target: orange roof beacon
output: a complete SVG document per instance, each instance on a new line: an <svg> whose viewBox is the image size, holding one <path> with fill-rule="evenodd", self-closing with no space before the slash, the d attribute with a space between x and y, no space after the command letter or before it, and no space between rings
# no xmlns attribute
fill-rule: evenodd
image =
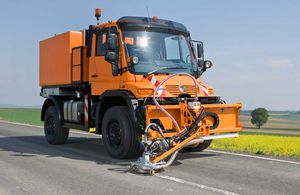
<svg viewBox="0 0 300 195"><path fill-rule="evenodd" d="M40 41L39 76L39 83L41 87L41 96L46 98L42 108L41 119L44 123L45 137L50 144L64 144L67 140L70 128L79 129L101 134L107 152L114 158L124 158L139 157L137 161L131 164L132 169L140 173L152 173L170 165L180 150L201 151L207 148L213 139L237 137L241 129L238 118L242 103L228 104L214 93L213 88L201 81L202 74L212 66L212 62L204 59L203 45L202 41L194 41L184 25L173 21L158 18L138 17L127 16L117 20L90 26L85 31L69 31ZM99 21L101 14L101 9L96 9L95 15Z"/></svg>

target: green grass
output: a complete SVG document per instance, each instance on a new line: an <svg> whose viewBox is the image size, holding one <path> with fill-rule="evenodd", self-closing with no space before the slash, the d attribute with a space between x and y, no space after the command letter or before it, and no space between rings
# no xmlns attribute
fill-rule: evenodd
<svg viewBox="0 0 300 195"><path fill-rule="evenodd" d="M219 149L236 152L242 152L258 154L262 155L281 156L293 158L300 158L300 138L295 136L285 136L263 135L250 135L243 134L238 138L222 139L213 141L210 147L214 149Z"/></svg>
<svg viewBox="0 0 300 195"><path fill-rule="evenodd" d="M9 121L22 123L36 125L40 125L44 124L40 121L40 109L19 108L0 108L0 119Z"/></svg>

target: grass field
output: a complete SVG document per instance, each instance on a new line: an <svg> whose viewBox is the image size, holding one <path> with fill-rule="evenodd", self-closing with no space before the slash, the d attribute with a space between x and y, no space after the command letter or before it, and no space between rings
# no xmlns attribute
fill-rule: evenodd
<svg viewBox="0 0 300 195"><path fill-rule="evenodd" d="M288 157L300 159L300 116L292 112L270 112L268 123L258 130L250 122L250 112L241 112L240 121L244 128L244 130L239 138L226 139L218 140L214 140L211 148L231 151L252 153L257 154ZM0 120L4 120L17 122L42 126L42 122L40 120L40 109L10 108L0 108Z"/></svg>
<svg viewBox="0 0 300 195"><path fill-rule="evenodd" d="M291 112L288 111L284 112L269 112L269 118L267 123L260 128L262 129L258 129L253 125L252 125L250 121L251 119L250 112L242 112L240 118L240 122L242 123L244 130L244 132L261 133L275 134L288 135L299 135L300 137L300 115L295 112Z"/></svg>
<svg viewBox="0 0 300 195"><path fill-rule="evenodd" d="M40 120L40 109L18 108L0 108L0 120L5 120L10 121L23 123L27 124L38 125L42 125L42 123Z"/></svg>

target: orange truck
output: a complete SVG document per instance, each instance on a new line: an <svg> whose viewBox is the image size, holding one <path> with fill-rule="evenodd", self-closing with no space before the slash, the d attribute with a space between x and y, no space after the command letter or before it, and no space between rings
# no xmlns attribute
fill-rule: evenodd
<svg viewBox="0 0 300 195"><path fill-rule="evenodd" d="M170 165L175 158L179 150L201 151L207 148L214 139L236 137L241 129L238 118L241 104L228 104L218 96L214 94L214 88L201 82L201 76L213 64L208 60L204 60L203 42L192 40L189 32L184 25L173 21L160 19L156 17L123 17L118 20L90 26L85 31L69 31L40 41L39 76L39 83L41 87L40 95L46 99L42 107L41 118L44 123L44 129L46 140L51 144L62 144L67 141L70 128L83 130L102 135L104 145L108 153L114 158L128 158L140 156L136 162L132 163L132 167L139 172L152 172ZM99 21L100 10L96 9L96 16Z"/></svg>

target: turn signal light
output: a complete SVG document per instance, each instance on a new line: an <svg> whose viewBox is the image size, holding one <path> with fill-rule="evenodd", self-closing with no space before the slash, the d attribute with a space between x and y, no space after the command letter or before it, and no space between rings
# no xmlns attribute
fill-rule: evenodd
<svg viewBox="0 0 300 195"><path fill-rule="evenodd" d="M137 91L139 95L153 95L154 91L153 89L138 89Z"/></svg>

